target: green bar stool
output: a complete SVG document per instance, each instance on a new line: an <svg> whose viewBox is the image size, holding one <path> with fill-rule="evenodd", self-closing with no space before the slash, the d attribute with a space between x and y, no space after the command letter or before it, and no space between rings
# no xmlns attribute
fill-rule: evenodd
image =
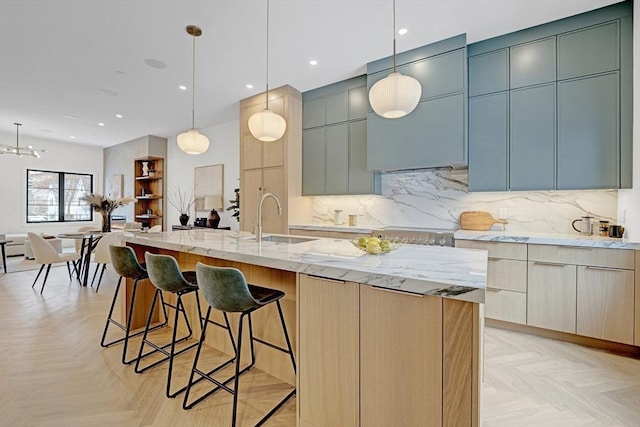
<svg viewBox="0 0 640 427"><path fill-rule="evenodd" d="M209 305L205 318L192 370L183 403L183 409L189 409L218 390L222 389L233 395L233 405L232 426L236 426L239 376L253 367L255 362L255 352L254 345L256 341L283 352L289 354L294 372L296 372L296 364L279 299L285 296L285 292L248 284L242 272L234 268L230 268L209 266L199 262L196 266L197 278L201 293ZM218 368L207 373L198 369L198 361L206 335L206 328L213 308L226 314L230 312L241 313L238 327L235 372L233 376L223 381L218 380L211 376ZM251 313L271 303L276 303L287 347L283 348L255 337L253 333ZM248 318L249 333L251 350L251 361L249 365L241 369L241 356L244 317ZM216 386L193 401L189 403L189 396L192 386L204 378ZM269 411L255 426L261 425L283 405L291 397L296 393L295 387ZM232 389L227 384L233 380L234 384ZM199 376L198 380L194 381L195 375Z"/></svg>
<svg viewBox="0 0 640 427"><path fill-rule="evenodd" d="M171 256L154 254L146 252L145 257L148 275L151 282L156 288L147 320L134 371L139 374L167 361L169 362L165 395L172 399L187 388L184 386L175 391L171 391L172 374L174 362L174 358L196 347L199 343L195 342L177 351L175 345L189 339L193 333L182 299L184 295L195 293L198 315L198 321L202 323L202 317L195 271L181 271L175 258ZM159 298L166 318L166 308L171 308L175 310L171 342L163 344L154 343L148 336L148 332L152 331L151 322ZM156 353L162 353L164 357L143 367L140 366L143 358ZM162 296L162 291L177 294L177 300L175 305L165 302ZM188 331L186 335L180 338L177 337L180 316L183 318ZM153 349L144 353L145 346L149 346Z"/></svg>
<svg viewBox="0 0 640 427"><path fill-rule="evenodd" d="M131 334L132 315L134 308L138 285L141 280L149 279L145 267L138 262L136 255L131 247L116 245L109 245L109 249L111 262L116 273L120 276L109 311L101 340L101 346L105 348L120 342L124 342L122 357L122 364L129 364L137 359L134 358L127 360L127 351L130 338L141 335L144 331ZM113 313L119 293L123 278L128 278L134 280L126 325L124 325L113 318ZM105 342L108 331L112 324L124 331L124 337L107 342ZM158 328L166 325L166 312L165 314L165 322L155 327Z"/></svg>

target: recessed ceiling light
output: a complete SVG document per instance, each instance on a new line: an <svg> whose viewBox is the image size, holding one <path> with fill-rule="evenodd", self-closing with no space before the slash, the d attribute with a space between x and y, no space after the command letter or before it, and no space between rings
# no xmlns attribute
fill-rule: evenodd
<svg viewBox="0 0 640 427"><path fill-rule="evenodd" d="M98 126L104 126L106 125L102 122L98 122Z"/></svg>
<svg viewBox="0 0 640 427"><path fill-rule="evenodd" d="M408 30L409 29L403 28L402 28L398 30L398 34L400 35L404 35L407 34Z"/></svg>
<svg viewBox="0 0 640 427"><path fill-rule="evenodd" d="M164 69L168 66L166 64L159 60L151 58L144 59L144 63L148 66L152 68L159 69Z"/></svg>
<svg viewBox="0 0 640 427"><path fill-rule="evenodd" d="M183 85L181 85L180 84L179 89L185 91L187 90L187 87Z"/></svg>
<svg viewBox="0 0 640 427"><path fill-rule="evenodd" d="M248 89L252 89L254 86L251 84L247 84L244 86Z"/></svg>
<svg viewBox="0 0 640 427"><path fill-rule="evenodd" d="M123 115L119 114L116 114L115 117L118 118L123 118Z"/></svg>
<svg viewBox="0 0 640 427"><path fill-rule="evenodd" d="M310 59L309 64L313 66L318 65L318 61L316 60L311 60Z"/></svg>
<svg viewBox="0 0 640 427"><path fill-rule="evenodd" d="M72 135L73 136L68 137L71 139L75 139L76 137Z"/></svg>

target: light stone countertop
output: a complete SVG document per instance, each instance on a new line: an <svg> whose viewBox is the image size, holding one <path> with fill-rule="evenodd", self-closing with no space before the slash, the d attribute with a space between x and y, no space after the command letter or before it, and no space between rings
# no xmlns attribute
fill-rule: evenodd
<svg viewBox="0 0 640 427"><path fill-rule="evenodd" d="M454 233L454 239L459 240L468 240L502 242L540 244L583 247L606 248L640 250L640 242L635 242L624 239L595 236L582 236L577 234L541 233L498 231L483 231L459 230Z"/></svg>
<svg viewBox="0 0 640 427"><path fill-rule="evenodd" d="M143 245L267 267L271 268L372 285L382 288L418 294L432 294L477 303L484 303L487 267L487 252L483 250L405 244L391 253L380 255L368 255L353 246L347 239L314 238L310 241L292 244L250 240L254 235L244 232L203 229L175 231L156 233L124 233L123 241ZM449 295L452 286L470 287L458 295Z"/></svg>

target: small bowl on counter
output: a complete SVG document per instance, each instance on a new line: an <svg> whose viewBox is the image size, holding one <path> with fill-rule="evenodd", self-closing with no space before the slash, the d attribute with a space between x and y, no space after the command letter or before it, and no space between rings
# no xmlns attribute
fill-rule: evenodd
<svg viewBox="0 0 640 427"><path fill-rule="evenodd" d="M362 237L358 239L350 241L354 246L367 254L378 255L389 253L397 249L408 241L405 239L386 239L375 237Z"/></svg>

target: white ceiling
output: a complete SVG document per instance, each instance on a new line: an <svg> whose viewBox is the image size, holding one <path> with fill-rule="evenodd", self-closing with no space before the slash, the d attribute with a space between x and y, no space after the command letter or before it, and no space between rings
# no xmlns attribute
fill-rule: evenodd
<svg viewBox="0 0 640 427"><path fill-rule="evenodd" d="M196 128L203 128L238 118L238 100L265 91L265 64L266 0L0 0L0 130L15 135L14 122L22 122L21 135L107 147L144 135L170 137L191 127L192 38L185 31L186 25L194 24L202 27L203 35L196 40ZM392 0L271 0L270 47L270 88L288 83L302 92L364 73L366 63L390 55L392 50ZM398 51L404 51L465 32L469 43L612 4L619 0L397 0L397 28L408 27L408 34L398 37ZM161 70L147 66L144 59L156 59L167 65ZM320 63L313 68L308 61L316 58ZM187 85L188 91L179 90L178 85Z"/></svg>

